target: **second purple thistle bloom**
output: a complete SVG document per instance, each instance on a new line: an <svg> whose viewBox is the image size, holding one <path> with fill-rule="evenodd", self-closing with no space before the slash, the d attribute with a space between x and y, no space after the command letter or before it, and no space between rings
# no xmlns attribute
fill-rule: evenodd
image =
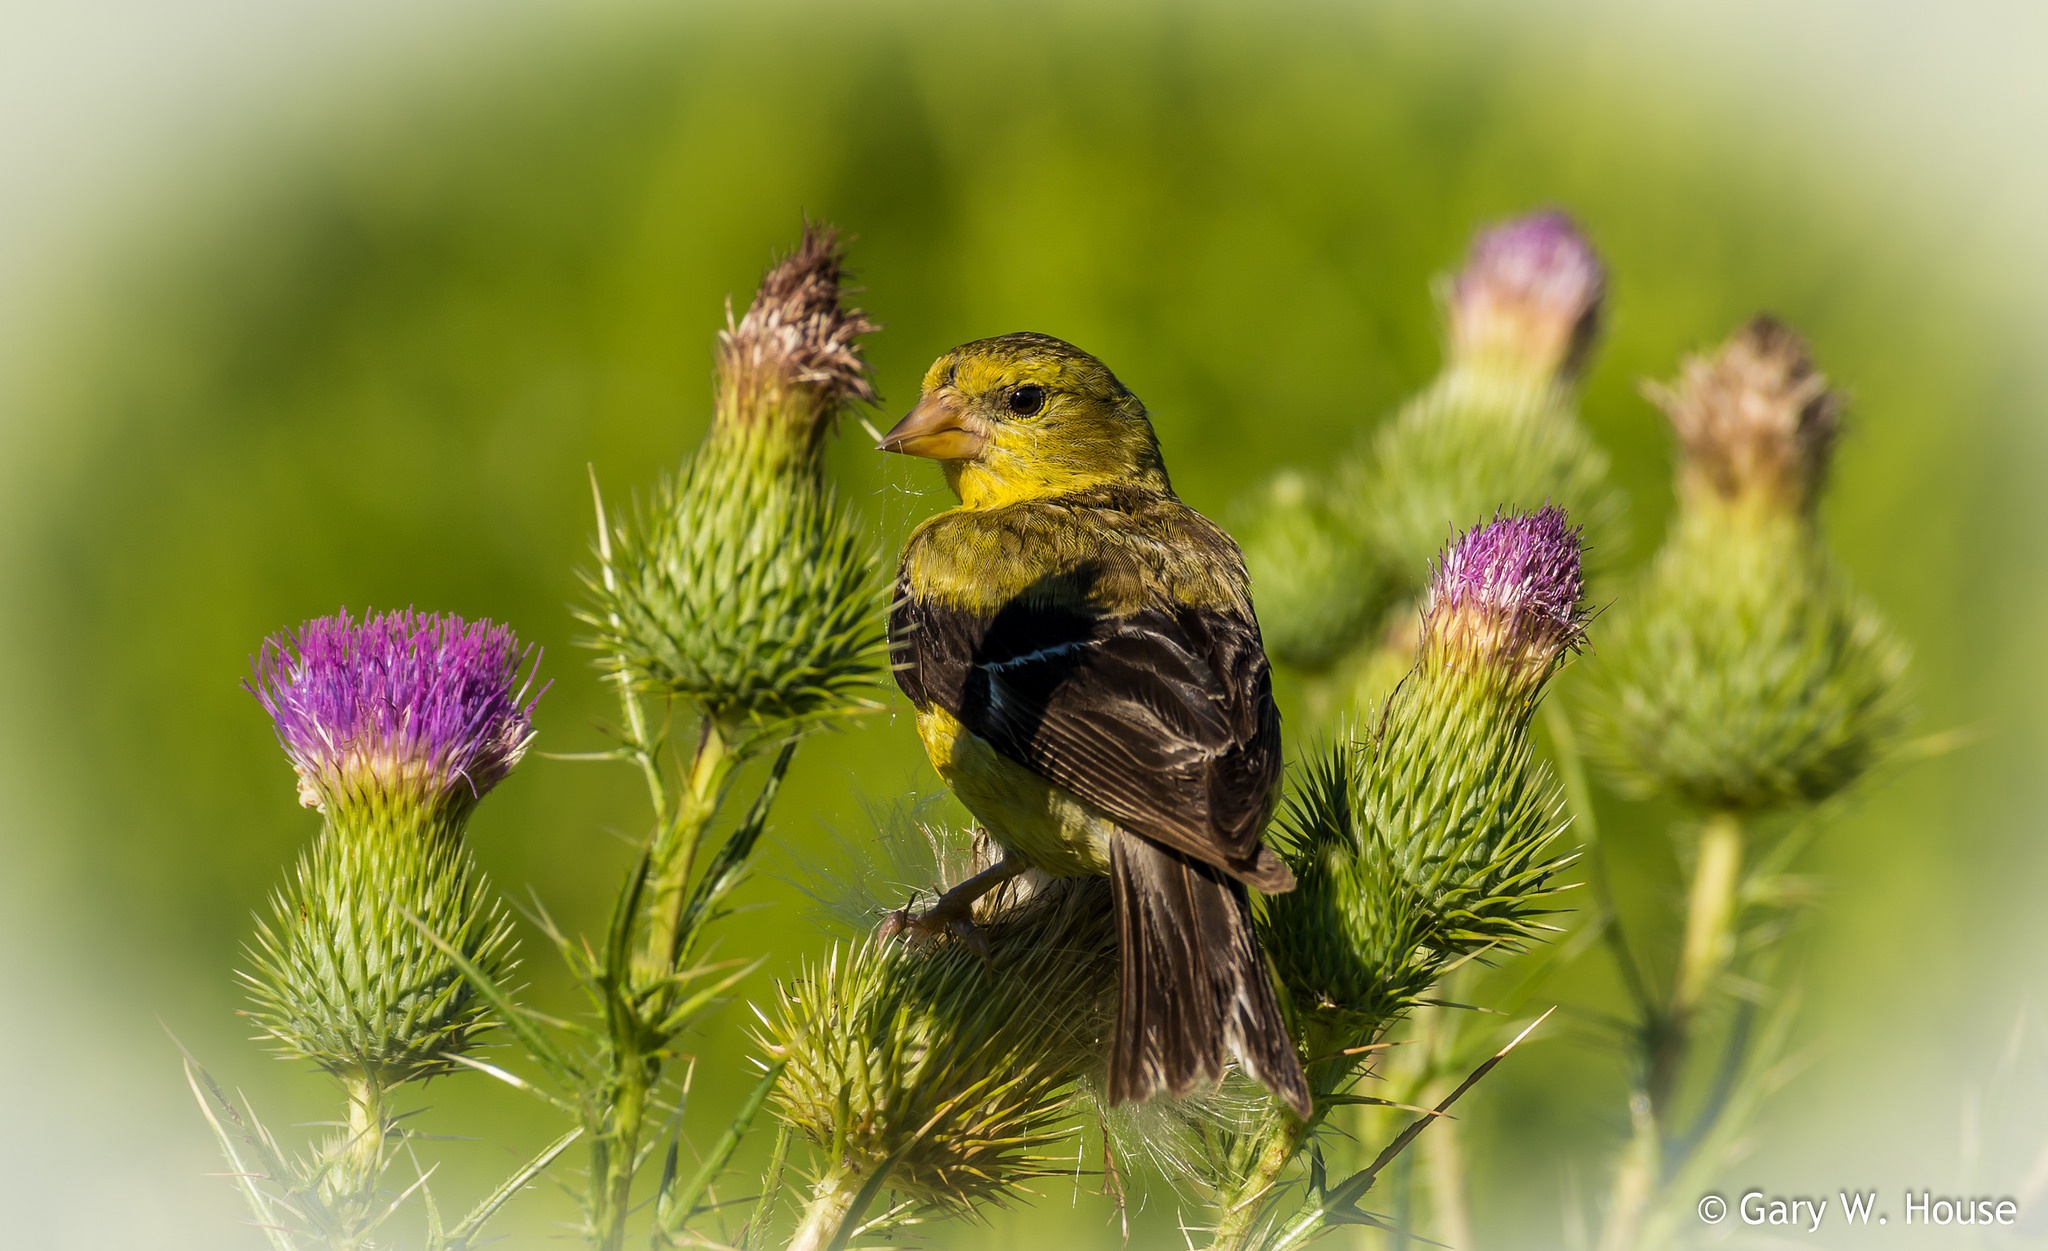
<svg viewBox="0 0 2048 1251"><path fill-rule="evenodd" d="M405 799L427 805L449 797L466 806L481 798L516 766L532 738L532 712L541 692L533 686L532 647L522 648L512 630L504 625L409 610L352 618L346 610L267 639L254 663L254 681L247 685L273 719L281 742L298 772L301 803L328 813L362 798Z"/></svg>
<svg viewBox="0 0 2048 1251"><path fill-rule="evenodd" d="M1569 216L1555 211L1532 214L1494 226L1475 238L1466 265L1451 282L1449 311L1452 342L1459 355L1468 356L1499 352L1521 359L1539 374L1576 375L1583 367L1595 336L1605 291L1605 271L1588 240Z"/></svg>
<svg viewBox="0 0 2048 1251"><path fill-rule="evenodd" d="M1424 612L1432 634L1449 630L1462 638L1475 637L1472 627L1498 650L1533 653L1532 658L1546 665L1582 639L1585 616L1580 604L1583 588L1581 535L1561 508L1547 507L1525 514L1499 512L1491 522L1467 532L1447 549L1435 569Z"/></svg>

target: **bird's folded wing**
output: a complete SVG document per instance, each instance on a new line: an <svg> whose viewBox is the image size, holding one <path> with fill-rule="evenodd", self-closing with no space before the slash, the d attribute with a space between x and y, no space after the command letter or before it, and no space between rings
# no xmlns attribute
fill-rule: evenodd
<svg viewBox="0 0 2048 1251"><path fill-rule="evenodd" d="M1260 841L1280 767L1279 727L1270 692L1270 674L1255 622L1244 616L1196 607L1148 608L1127 616L1105 616L1017 599L990 614L904 597L892 613L892 643L900 682L915 703L941 705L1002 754L1071 792L1133 832L1212 864L1264 890L1285 890L1292 884L1288 870Z"/></svg>

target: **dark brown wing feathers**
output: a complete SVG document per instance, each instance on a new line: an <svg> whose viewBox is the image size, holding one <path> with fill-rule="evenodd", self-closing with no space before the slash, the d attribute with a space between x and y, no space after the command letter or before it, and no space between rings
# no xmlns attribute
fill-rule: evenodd
<svg viewBox="0 0 2048 1251"><path fill-rule="evenodd" d="M1293 884L1287 867L1261 843L1281 766L1279 728L1266 661L1254 620L1216 610L1192 607L1148 608L1127 616L1102 616L1019 597L991 614L955 608L903 595L891 615L898 682L916 705L941 705L999 752L1078 796L1130 830L1211 864L1267 892L1285 891Z"/></svg>

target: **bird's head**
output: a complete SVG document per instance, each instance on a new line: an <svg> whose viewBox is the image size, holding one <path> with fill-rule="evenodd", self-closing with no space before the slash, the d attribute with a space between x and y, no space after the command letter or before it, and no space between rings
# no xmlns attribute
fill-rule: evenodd
<svg viewBox="0 0 2048 1251"><path fill-rule="evenodd" d="M919 404L883 438L879 449L940 460L949 485L969 508L986 508L1113 483L1169 488L1158 444L1143 405L1097 358L1054 337L1033 333L1015 333L965 344L940 357L925 374Z"/></svg>

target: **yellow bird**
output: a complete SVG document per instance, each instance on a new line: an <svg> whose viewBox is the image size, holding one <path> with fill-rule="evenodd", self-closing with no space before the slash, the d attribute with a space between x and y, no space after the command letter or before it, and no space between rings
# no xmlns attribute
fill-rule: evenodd
<svg viewBox="0 0 2048 1251"><path fill-rule="evenodd" d="M889 633L898 682L916 708L918 731L934 767L1006 853L1001 863L944 894L917 926L970 928L973 900L1029 867L1059 876L1109 875L1120 930L1120 1004L1107 1088L1114 1103L1219 1080L1229 1055L1305 1119L1311 1097L1254 935L1246 885L1271 893L1292 889L1292 872L1261 840L1279 793L1280 723L1240 551L1227 534L1175 497L1144 405L1095 357L1051 336L1021 332L970 343L943 355L925 375L920 403L883 438L880 449L939 460L960 505L920 524L903 549Z"/></svg>

